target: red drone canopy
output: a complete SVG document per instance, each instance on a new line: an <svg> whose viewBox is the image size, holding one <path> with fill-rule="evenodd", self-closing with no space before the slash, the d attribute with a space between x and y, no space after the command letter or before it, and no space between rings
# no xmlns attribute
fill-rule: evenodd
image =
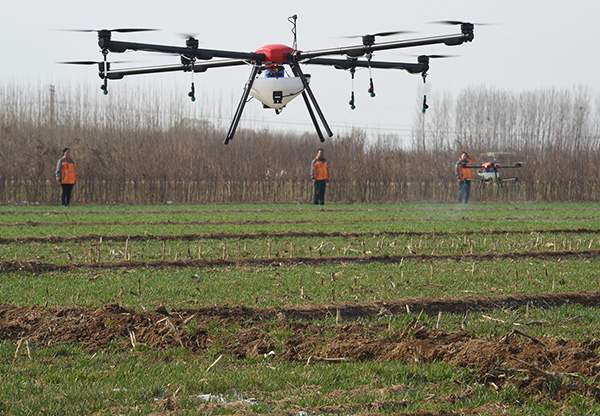
<svg viewBox="0 0 600 416"><path fill-rule="evenodd" d="M282 63L287 63L288 61L287 57L290 52L294 52L292 48L288 46L280 44L270 44L261 47L254 52L260 54L264 54L266 57L265 62Z"/></svg>

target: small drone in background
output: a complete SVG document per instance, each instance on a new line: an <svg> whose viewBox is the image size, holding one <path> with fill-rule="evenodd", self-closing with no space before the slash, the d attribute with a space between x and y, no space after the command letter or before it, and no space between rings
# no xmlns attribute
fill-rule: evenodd
<svg viewBox="0 0 600 416"><path fill-rule="evenodd" d="M480 164L467 164L466 168L478 169L477 173L481 180L481 184L496 184L500 187L503 187L503 184L509 182L518 182L518 176L506 177L502 177L500 174L500 170L505 169L509 169L522 168L525 164L525 162L516 162L512 164L503 164L498 162L497 158L501 153L490 152L485 155L493 158L493 161Z"/></svg>

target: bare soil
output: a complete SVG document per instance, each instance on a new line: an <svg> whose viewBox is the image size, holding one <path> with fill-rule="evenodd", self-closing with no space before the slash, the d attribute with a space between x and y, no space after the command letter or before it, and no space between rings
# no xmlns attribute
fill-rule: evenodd
<svg viewBox="0 0 600 416"><path fill-rule="evenodd" d="M576 228L578 229L550 229L502 230L467 230L447 232L439 231L426 232L418 231L390 231L368 232L341 232L299 231L240 233L233 233L221 232L193 234L178 234L108 235L90 234L74 236L58 236L54 235L21 237L0 237L0 244L27 243L37 242L42 243L53 243L99 241L193 241L206 239L219 240L231 239L244 240L271 238L323 237L324 238L343 237L347 238L384 235L389 236L425 236L462 235L493 235L516 234L549 233L578 234L598 234L600 230L592 229ZM175 224L169 221L161 223L118 222L112 223L78 223L78 225L92 226L99 225L148 225ZM0 224L0 226L60 226L73 225L73 223L37 223L28 221L27 223ZM279 221L233 221L226 224L248 224L277 223ZM309 220L286 220L279 223L295 224L304 223L317 223L321 221ZM220 224L225 222L178 222L177 225ZM342 220L346 222L367 222L362 220ZM322 222L332 223L332 220L323 220ZM384 222L396 221L388 219Z"/></svg>
<svg viewBox="0 0 600 416"><path fill-rule="evenodd" d="M551 391L559 401L576 392L600 398L600 389L582 381L582 377L596 378L600 373L599 340L589 340L579 343L570 340L534 338L508 325L502 326L502 333L495 336L481 337L470 334L468 329L450 332L428 328L417 321L402 329L389 328L387 324L366 325L355 320L359 317L405 313L407 309L437 316L438 312L463 314L468 311L518 307L525 305L544 307L572 303L596 307L600 302L600 291L593 292L442 299L410 299L401 301L358 304L335 303L300 307L277 307L264 309L241 306L222 306L168 311L163 305L149 311L137 312L113 303L96 308L68 307L61 308L0 306L0 340L16 343L25 339L34 347L61 344L78 344L88 351L111 349L130 349L139 343L155 350L181 346L193 352L201 352L210 348L213 342L209 336L209 328L224 328L236 324L236 334L219 340L224 351L240 358L261 357L273 350L279 351L273 359L304 362L313 366L342 360L367 360L429 363L437 360L466 368L480 380L499 389L508 382L530 395L548 394L548 382L561 387ZM343 319L344 324L320 324L314 319L338 316ZM282 349L281 333L286 334Z"/></svg>
<svg viewBox="0 0 600 416"><path fill-rule="evenodd" d="M29 260L22 260L0 261L0 272L5 273L25 272L38 273L49 271L66 271L80 269L108 269L131 268L177 268L194 267L198 268L215 267L272 267L306 265L321 265L331 263L353 263L357 264L380 263L397 263L411 261L480 261L504 259L563 259L570 258L591 259L600 257L600 250L596 249L588 250L532 251L519 252L444 254L369 255L350 256L294 257L238 258L216 259L191 259L173 260L127 261L84 263L68 263L60 264Z"/></svg>

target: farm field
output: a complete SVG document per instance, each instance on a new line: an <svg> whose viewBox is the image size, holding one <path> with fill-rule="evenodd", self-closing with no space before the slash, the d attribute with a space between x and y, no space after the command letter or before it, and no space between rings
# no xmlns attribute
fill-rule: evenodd
<svg viewBox="0 0 600 416"><path fill-rule="evenodd" d="M600 222L600 208L596 203L459 205L454 204L348 205L233 205L75 206L67 209L45 206L0 206L0 384L0 414L97 415L133 414L406 415L600 415Z"/></svg>

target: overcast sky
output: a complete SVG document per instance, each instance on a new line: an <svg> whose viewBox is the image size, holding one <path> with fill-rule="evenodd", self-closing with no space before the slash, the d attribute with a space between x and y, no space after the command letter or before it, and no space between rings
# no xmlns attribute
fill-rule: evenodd
<svg viewBox="0 0 600 416"><path fill-rule="evenodd" d="M252 52L265 44L281 43L292 46L293 40L288 16L298 14L298 49L309 50L358 44L361 39L348 39L344 36L395 30L415 31L409 37L425 37L459 33L460 28L428 23L441 20L456 20L495 24L475 27L475 41L457 47L431 46L376 53L376 59L414 62L417 54L451 54L457 57L432 61L426 91L420 76L400 71L373 70L377 96L373 99L368 96L368 71L357 71L355 83L357 109L351 111L348 105L351 88L350 73L325 67L304 67L304 72L312 75L311 85L325 115L336 134L353 127L405 134L413 127L423 93L427 93L431 112L435 112L435 99L445 94L456 94L470 87L484 86L517 92L546 88L570 89L578 85L587 86L598 92L599 78L600 3L588 0L457 0L386 0L370 1L342 0L258 2L243 0L200 1L174 0L105 0L98 2L75 0L6 0L0 29L2 60L0 67L1 82L45 87L54 84L59 91L73 86L90 89L89 94L101 95L97 68L57 65L59 61L100 60L96 34L61 31L55 29L92 29L130 27L158 28L160 32L112 35L116 40L183 45L185 41L179 34L196 34L202 47ZM186 96L192 76L186 73L145 75L125 78L110 84L111 92L117 90L134 91L133 87L168 91L169 97L180 96L192 115L214 102L220 102L226 117L233 113L250 71L246 66L211 70L194 76L198 100L192 104ZM294 129L312 132L313 128L301 98L291 102L278 117L273 110L266 110L255 100L249 103L240 128L268 125L277 130ZM134 61L128 66L178 63L178 57L156 56L146 53L109 54L109 59Z"/></svg>

